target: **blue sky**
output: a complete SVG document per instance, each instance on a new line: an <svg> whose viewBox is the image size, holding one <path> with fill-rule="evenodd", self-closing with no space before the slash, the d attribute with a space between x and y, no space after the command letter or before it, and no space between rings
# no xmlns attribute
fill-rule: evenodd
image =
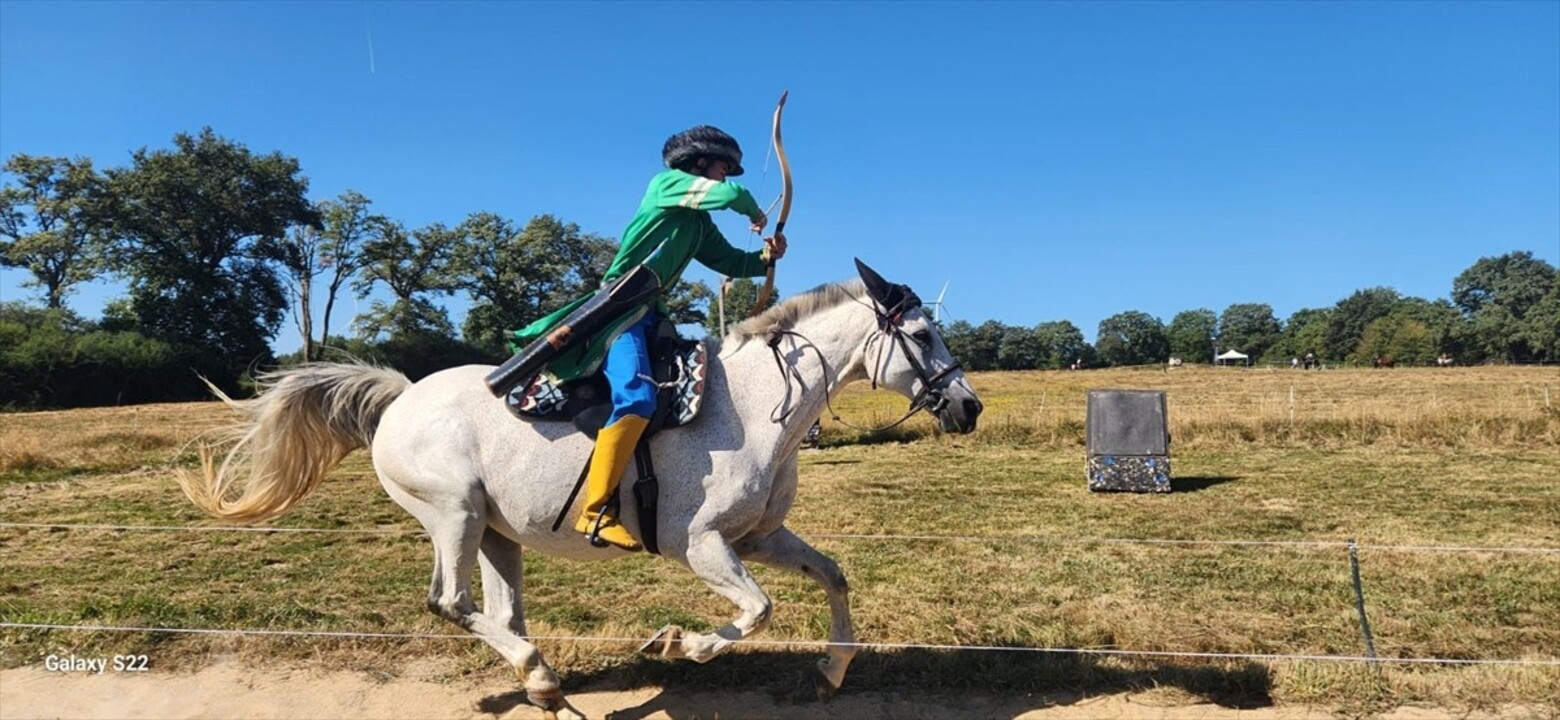
<svg viewBox="0 0 1560 720"><path fill-rule="evenodd" d="M1026 325L1067 318L1092 339L1100 319L1138 309L1168 322L1180 310L1265 301L1282 320L1300 308L1329 306L1359 288L1383 285L1423 298L1448 297L1453 278L1479 258L1523 249L1560 266L1560 2L1204 3L458 3L0 2L0 153L89 156L101 167L126 165L134 149L169 147L174 134L208 127L259 152L278 150L299 160L315 200L356 188L380 211L413 227L491 210L520 222L546 212L615 238L632 215L668 135L695 124L712 123L739 137L748 155L745 183L766 206L780 191L779 171L765 159L773 102L788 88L785 139L796 182L789 255L778 270L782 292L851 276L853 255L931 299L946 282L949 317ZM70 305L92 318L122 287L84 287ZM758 247L741 218L724 212L720 224L737 247ZM22 270L0 271L0 299L22 299ZM283 352L299 345L289 324L274 343ZM348 298L333 327L344 328L355 304ZM713 281L714 274L695 265L688 277Z"/></svg>

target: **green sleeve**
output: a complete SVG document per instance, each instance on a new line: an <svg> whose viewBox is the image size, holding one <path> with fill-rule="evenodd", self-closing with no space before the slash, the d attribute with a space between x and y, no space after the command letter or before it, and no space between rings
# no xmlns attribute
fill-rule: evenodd
<svg viewBox="0 0 1560 720"><path fill-rule="evenodd" d="M762 212L757 202L748 190L739 184L731 181L719 182L677 170L668 170L657 177L652 186L655 206L664 209L682 207L706 211L730 209L756 222Z"/></svg>
<svg viewBox="0 0 1560 720"><path fill-rule="evenodd" d="M699 262L721 274L731 277L755 277L765 275L767 270L761 256L761 251L745 252L738 250L731 245L717 229L711 227L709 235L705 237L694 256Z"/></svg>

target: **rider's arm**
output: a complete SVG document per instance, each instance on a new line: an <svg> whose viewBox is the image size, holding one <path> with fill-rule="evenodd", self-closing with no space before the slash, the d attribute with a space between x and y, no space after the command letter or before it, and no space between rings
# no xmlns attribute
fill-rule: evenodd
<svg viewBox="0 0 1560 720"><path fill-rule="evenodd" d="M748 190L739 184L731 181L719 182L677 170L668 170L658 176L652 186L656 206L662 208L684 207L706 211L729 209L739 213L755 223L763 216L761 208Z"/></svg>
<svg viewBox="0 0 1560 720"><path fill-rule="evenodd" d="M767 268L761 256L761 251L743 252L733 247L719 231L711 225L709 231L700 244L695 256L699 262L717 272L730 277L753 277L765 275Z"/></svg>

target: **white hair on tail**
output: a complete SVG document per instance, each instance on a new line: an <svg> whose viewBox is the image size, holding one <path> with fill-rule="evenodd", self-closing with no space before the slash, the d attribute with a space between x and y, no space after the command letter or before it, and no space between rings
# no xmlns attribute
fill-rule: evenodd
<svg viewBox="0 0 1560 720"><path fill-rule="evenodd" d="M352 450L370 445L382 411L412 383L396 370L359 363L312 363L259 374L259 391L253 399L234 400L207 381L214 394L244 417L239 422L215 431L216 439L201 444L201 473L182 471L176 477L182 489L195 505L215 516L235 521L257 521L280 515L314 490L327 472Z"/></svg>

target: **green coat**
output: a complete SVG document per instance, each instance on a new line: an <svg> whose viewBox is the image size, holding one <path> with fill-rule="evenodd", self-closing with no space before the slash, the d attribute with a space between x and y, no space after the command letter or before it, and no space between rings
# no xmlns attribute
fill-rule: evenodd
<svg viewBox="0 0 1560 720"><path fill-rule="evenodd" d="M692 259L726 276L747 278L766 274L760 251L744 252L734 249L715 226L709 211L729 208L756 222L763 214L750 192L735 182L719 182L673 169L655 175L636 214L625 231L622 243L602 282L606 286L642 263L656 273L664 293L674 287ZM562 354L548 365L547 371L562 382L590 375L598 369L608 347L625 328L642 317L653 301L661 312L667 312L664 300L659 294L613 321L606 329ZM564 318L600 290L594 291L515 332L510 347L515 353L547 334Z"/></svg>

